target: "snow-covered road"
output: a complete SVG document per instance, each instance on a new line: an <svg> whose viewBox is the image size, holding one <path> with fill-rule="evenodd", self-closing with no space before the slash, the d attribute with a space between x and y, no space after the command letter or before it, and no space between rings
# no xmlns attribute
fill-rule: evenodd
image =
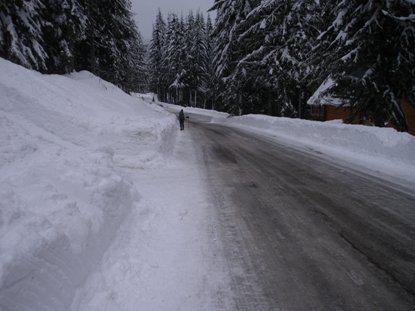
<svg viewBox="0 0 415 311"><path fill-rule="evenodd" d="M138 168L123 167L123 171L140 189L141 198L139 206L133 210L127 221L122 225L112 245L104 255L101 265L89 278L82 288L78 291L71 310L88 311L95 311L180 310L230 310L232 302L228 274L225 268L221 239L217 237L217 221L214 216L215 208L208 196L209 192L201 166L197 159L189 131L183 131L178 135L176 147L173 156L165 166L143 170Z"/></svg>

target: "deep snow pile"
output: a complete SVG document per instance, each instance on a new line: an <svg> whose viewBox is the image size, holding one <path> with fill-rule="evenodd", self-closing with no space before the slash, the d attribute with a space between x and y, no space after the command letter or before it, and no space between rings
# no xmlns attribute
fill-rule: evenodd
<svg viewBox="0 0 415 311"><path fill-rule="evenodd" d="M172 150L176 133L176 119L161 109L154 109L139 99L129 96L111 84L103 81L87 72L76 73L68 76L43 75L0 59L0 310L60 310L68 308L78 287L84 282L111 242L121 223L139 203L139 191L129 179L121 173L120 167L146 168L159 165Z"/></svg>

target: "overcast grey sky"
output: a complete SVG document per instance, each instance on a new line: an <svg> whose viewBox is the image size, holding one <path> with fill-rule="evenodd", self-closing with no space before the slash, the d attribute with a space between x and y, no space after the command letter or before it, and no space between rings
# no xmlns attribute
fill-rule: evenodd
<svg viewBox="0 0 415 311"><path fill-rule="evenodd" d="M135 19L144 40L151 40L152 26L159 8L160 8L165 18L169 12L174 12L180 15L182 12L185 17L190 10L195 12L198 10L205 13L213 4L215 0L132 0L133 10L135 14ZM216 15L210 14L212 18Z"/></svg>

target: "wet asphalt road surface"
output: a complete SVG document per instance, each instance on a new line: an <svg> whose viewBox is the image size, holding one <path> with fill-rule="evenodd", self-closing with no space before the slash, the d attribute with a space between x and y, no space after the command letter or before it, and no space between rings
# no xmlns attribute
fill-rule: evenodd
<svg viewBox="0 0 415 311"><path fill-rule="evenodd" d="M217 208L214 212L219 224L218 232L223 244L223 256L229 272L234 310L415 310L415 199L412 191L392 185L387 182L335 164L311 153L288 147L281 143L220 125L191 123L189 130L195 143L199 160L204 163L211 198Z"/></svg>

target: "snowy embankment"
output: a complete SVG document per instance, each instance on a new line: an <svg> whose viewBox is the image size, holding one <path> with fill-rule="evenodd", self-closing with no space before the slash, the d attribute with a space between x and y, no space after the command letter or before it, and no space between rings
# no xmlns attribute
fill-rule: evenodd
<svg viewBox="0 0 415 311"><path fill-rule="evenodd" d="M353 164L353 167L368 168L374 173L379 172L388 176L398 182L402 179L406 182L415 183L415 137L407 133L402 133L390 128L382 128L359 125L344 124L340 121L321 122L284 118L279 118L262 115L247 115L239 117L232 117L218 121L228 125L250 130L299 146L328 155L349 163Z"/></svg>
<svg viewBox="0 0 415 311"><path fill-rule="evenodd" d="M160 108L151 108L140 99L127 95L119 89L87 72L76 73L68 76L43 75L0 59L0 310L65 310L71 305L76 291L91 273L116 235L121 223L127 218L140 201L140 191L120 167L142 168L158 166L173 149L177 123L175 118Z"/></svg>
<svg viewBox="0 0 415 311"><path fill-rule="evenodd" d="M402 184L415 184L415 137L407 133L402 133L390 128L382 128L359 125L344 124L339 120L335 121L323 122L257 115L252 114L236 117L232 117L225 113L187 107L183 109L185 113L191 115L191 119L201 119L196 116L201 116L206 121L218 123L243 129L274 139L314 152L318 152L322 156L327 155L347 165L364 170L368 169L377 176L381 175ZM170 111L177 111L184 107L162 103Z"/></svg>

